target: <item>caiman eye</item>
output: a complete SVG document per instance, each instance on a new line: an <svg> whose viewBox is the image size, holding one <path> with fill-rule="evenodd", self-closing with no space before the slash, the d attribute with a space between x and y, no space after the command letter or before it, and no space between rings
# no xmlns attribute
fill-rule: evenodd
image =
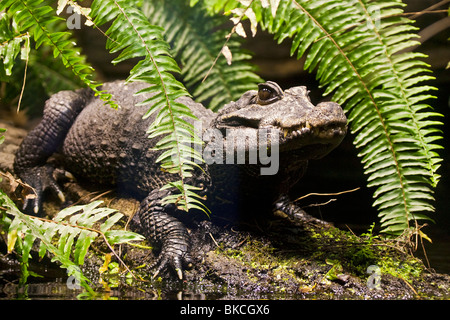
<svg viewBox="0 0 450 320"><path fill-rule="evenodd" d="M260 90L259 89L258 94L259 100L266 101L264 100L268 100L273 97L273 92L270 90L266 88L264 88Z"/></svg>
<svg viewBox="0 0 450 320"><path fill-rule="evenodd" d="M268 82L261 84L258 85L259 91L258 89L257 103L261 105L266 105L274 102L279 100L283 98L283 92L281 88L274 82L268 81Z"/></svg>

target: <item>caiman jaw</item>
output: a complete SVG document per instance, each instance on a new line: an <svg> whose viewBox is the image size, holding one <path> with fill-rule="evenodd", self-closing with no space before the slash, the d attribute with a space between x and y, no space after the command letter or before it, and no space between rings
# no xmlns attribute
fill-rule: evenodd
<svg viewBox="0 0 450 320"><path fill-rule="evenodd" d="M287 139L291 139L291 138L300 136L301 135L307 134L311 132L312 126L307 122L303 125L301 125L297 127L289 128L284 128L282 129L280 128L281 131L283 131L283 138ZM313 131L318 131L314 129L313 129Z"/></svg>
<svg viewBox="0 0 450 320"><path fill-rule="evenodd" d="M273 129L279 132L279 149L281 153L285 153L296 156L303 159L315 159L323 157L336 147L344 139L347 129L347 125L342 122L330 123L320 126L313 126L310 122L306 121L301 124L289 127L274 126Z"/></svg>
<svg viewBox="0 0 450 320"><path fill-rule="evenodd" d="M277 128L284 133L282 139L286 141L308 135L314 137L321 139L332 139L338 137L344 136L346 132L346 126L338 124L335 125L331 124L324 127L313 127L308 121L298 126L286 128Z"/></svg>

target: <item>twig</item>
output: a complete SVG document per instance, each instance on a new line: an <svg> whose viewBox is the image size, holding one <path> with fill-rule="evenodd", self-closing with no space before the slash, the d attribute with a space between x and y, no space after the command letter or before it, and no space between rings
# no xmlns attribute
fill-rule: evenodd
<svg viewBox="0 0 450 320"><path fill-rule="evenodd" d="M27 54L25 62L25 68L24 73L23 82L21 90L17 107L17 113L19 113L21 103L25 87L26 80L27 76L27 72L29 59L29 55L30 39L29 34L27 31L27 36L25 41L26 51L27 49Z"/></svg>
<svg viewBox="0 0 450 320"><path fill-rule="evenodd" d="M100 194L99 194L90 200L92 202L97 200L103 196L104 196L114 191L112 190L108 190L104 192Z"/></svg>
<svg viewBox="0 0 450 320"><path fill-rule="evenodd" d="M310 193L306 195L300 197L293 201L296 202L310 196L316 195L317 196L328 196L339 195L347 193L354 192L360 189L360 187L355 188L350 190L347 190L335 193Z"/></svg>
<svg viewBox="0 0 450 320"><path fill-rule="evenodd" d="M331 199L325 202L321 203L310 204L302 207L302 208L317 207L326 205L332 202L338 200L336 199Z"/></svg>
<svg viewBox="0 0 450 320"><path fill-rule="evenodd" d="M408 18L413 19L414 19L421 15L425 13L440 12L444 11L445 12L448 10L441 10L431 11L434 9L440 7L440 6L445 4L450 1L450 0L444 0L432 5L419 12L411 12L408 14L413 14Z"/></svg>
<svg viewBox="0 0 450 320"><path fill-rule="evenodd" d="M113 192L113 190L108 190L103 192L101 191L88 192L87 194L80 195L78 200L74 203L71 205L73 206L81 203L92 202L109 193ZM92 196L93 196L93 198L89 198Z"/></svg>
<svg viewBox="0 0 450 320"><path fill-rule="evenodd" d="M223 48L226 46L229 41L231 37L232 33L234 33L234 31L236 27L234 26L230 34L228 36L227 34L226 40L222 48L216 57L210 68L202 80L202 84L208 78L212 70L216 64L219 58L222 53Z"/></svg>
<svg viewBox="0 0 450 320"><path fill-rule="evenodd" d="M237 247L239 247L243 245L248 239L248 237L247 237L244 239L239 243L238 243Z"/></svg>
<svg viewBox="0 0 450 320"><path fill-rule="evenodd" d="M414 288L407 280L402 277L403 276L398 275L398 279L399 278L404 281L407 285L414 293L419 300L420 298L420 297L416 290Z"/></svg>
<svg viewBox="0 0 450 320"><path fill-rule="evenodd" d="M345 225L350 232L355 236L357 236L346 223Z"/></svg>
<svg viewBox="0 0 450 320"><path fill-rule="evenodd" d="M210 74L217 62L224 49L227 45L232 36L236 31L237 26L240 24L245 15L245 13L251 6L253 2L253 0L248 4L248 5L241 15L238 20L234 25L230 33L226 36L226 40L220 51L217 55L214 61L206 74L202 80L201 84L202 83L208 78Z"/></svg>
<svg viewBox="0 0 450 320"><path fill-rule="evenodd" d="M208 233L211 238L217 247L219 247L219 245L211 233Z"/></svg>
<svg viewBox="0 0 450 320"><path fill-rule="evenodd" d="M420 237L421 246L423 251L424 257L427 263L429 270L431 267L431 266L427 256L426 250L424 246L423 239L424 238Z"/></svg>

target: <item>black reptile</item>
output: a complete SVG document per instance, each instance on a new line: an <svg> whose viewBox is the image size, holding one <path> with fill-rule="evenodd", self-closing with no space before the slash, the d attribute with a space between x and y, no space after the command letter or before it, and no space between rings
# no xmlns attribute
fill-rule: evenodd
<svg viewBox="0 0 450 320"><path fill-rule="evenodd" d="M153 243L160 246L161 251L154 266L156 274L168 267L174 268L182 278L184 268L191 263L189 235L185 226L178 218L181 214L174 204L163 205L161 199L174 191L160 189L164 184L179 178L163 171L159 164L154 164L161 152L153 149L158 139L149 139L145 133L154 116L142 119L149 106L137 106L148 96L133 94L148 85L139 82L127 84L123 80L104 84L102 89L108 91L121 108L114 110L106 106L88 89L58 92L46 102L42 120L24 139L15 157L15 171L21 179L35 189L36 197L25 200L24 210L38 214L44 191L48 189L55 191L63 201L64 195L57 182L61 175L68 175L65 171L54 166L48 160L55 152L62 155L63 167L78 177L99 184L115 185L118 189L133 193L141 202L140 206L132 221L131 228L143 234ZM199 120L195 125L204 141L203 155L206 163L197 168L186 182L202 189L199 193L205 197L205 203L212 213L212 217L223 217L233 219L253 212L260 217L279 209L289 216L301 216L306 214L288 199L288 191L303 176L308 160L322 157L339 145L346 133L347 120L341 107L334 102L323 102L314 107L309 98L307 89L301 85L284 91L273 81L258 85L260 89L246 92L238 101L227 104L216 114L186 96L177 100L187 106Z"/></svg>

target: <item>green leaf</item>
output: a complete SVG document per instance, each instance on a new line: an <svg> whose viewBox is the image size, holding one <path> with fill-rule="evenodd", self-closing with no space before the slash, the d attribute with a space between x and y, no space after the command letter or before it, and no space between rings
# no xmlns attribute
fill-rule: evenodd
<svg viewBox="0 0 450 320"><path fill-rule="evenodd" d="M420 60L425 55L415 52L399 52L416 44L413 39L418 36L412 32L418 29L411 25L411 21L401 16L403 4L399 1L337 0L319 1L300 0L295 2L282 2L282 6L289 7L285 14L272 17L267 10L256 5L254 9L261 20L260 24L281 41L287 38L292 38L291 54L297 53L297 58L306 55L305 67L310 71L317 70L317 77L326 94L334 93L333 99L343 105L348 115L351 130L355 137L354 144L358 149L366 173L369 187L376 187L374 204L378 209L383 231L399 235L415 219L430 219L427 214L412 214L420 211L429 212L433 209L431 192L439 180L438 165L442 160L434 150L442 147L430 142L442 139L442 133L438 128L442 123L433 119L442 115L430 111L430 106L418 103L433 97L428 93L433 87L420 84L434 78L422 73L430 73L427 64ZM369 8L377 8L377 17L371 17ZM411 185L412 176L417 180Z"/></svg>
<svg viewBox="0 0 450 320"><path fill-rule="evenodd" d="M157 0L144 2L142 9L145 15L151 23L164 27L164 33L168 42L172 44L171 52L182 68L181 75L182 79L193 95L197 102L209 102L209 108L216 110L233 100L237 99L246 91L257 87L257 83L262 82L261 78L254 72L255 68L247 61L252 57L241 46L241 39L235 35L228 41L227 45L231 50L233 58L232 64L228 65L226 60L220 53L225 41L225 31L220 28L227 19L217 15L212 16L208 14L207 8L197 4L194 8L190 8L185 1L177 1ZM204 78L209 71L209 77Z"/></svg>
<svg viewBox="0 0 450 320"><path fill-rule="evenodd" d="M48 239L44 235L46 229L42 230L42 221L39 221L32 217L26 215L20 212L12 201L0 190L0 200L7 213L13 215L14 219L9 228L10 231L15 229L20 230L25 233L25 241L21 241L21 245L16 247L22 255L22 262L25 267L28 265L28 258L33 243L37 239L44 243L43 248L52 253L53 259L59 261L64 268L71 269L78 266L73 262ZM93 294L93 290L89 285L89 280L80 272L73 273L80 282L81 285L89 292Z"/></svg>
<svg viewBox="0 0 450 320"><path fill-rule="evenodd" d="M25 273L30 253L36 240L40 241L38 253L41 259L47 253L51 255L53 261L59 261L63 268L67 269L69 275L74 275L88 292L93 294L93 290L89 285L89 280L83 275L78 266L83 264L91 243L105 230L104 236L112 241L109 246L119 243L134 241L142 241L144 237L135 233L123 230L107 230L115 225L124 216L115 210L99 207L102 201L95 201L89 204L76 206L67 208L58 213L52 221L29 216L20 212L12 201L0 190L0 202L8 215L12 215L14 218L9 225L8 232L8 248L12 250L13 246L20 254ZM95 229L95 224L106 218L106 221L100 226L103 231ZM22 240L19 234L24 235Z"/></svg>
<svg viewBox="0 0 450 320"><path fill-rule="evenodd" d="M182 199L180 209L188 211L190 200L189 186L186 182L186 178L190 177L193 169L191 157L199 158L194 150L183 146L184 141L198 140L194 133L193 126L181 118L195 118L190 109L175 100L180 97L189 95L183 84L174 77L173 73L179 73L180 69L169 51L170 47L164 38L164 29L160 26L150 23L134 1L116 1L112 0L102 1L95 0L92 5L91 15L97 25L102 25L110 21L111 25L106 32L108 39L107 48L112 52L119 52L119 56L112 63L116 63L138 57L142 58L131 71L127 81L144 81L150 85L147 89L142 90L137 94L148 93L156 93L152 97L140 104L149 104L149 108L144 118L156 114L155 120L150 126L148 131L153 138L163 136L162 140L154 147L159 150L165 150L158 159L164 163L160 164L171 173L178 175L180 183L178 190L181 194Z"/></svg>
<svg viewBox="0 0 450 320"><path fill-rule="evenodd" d="M16 1L2 1L0 5L0 11L5 11L8 16L11 15L17 27L17 33L24 35L29 34L33 36L37 49L43 46L47 46L52 49L54 58L60 57L65 67L71 69L73 74L88 86L107 103L114 105L109 96L103 94L96 88L100 85L90 78L93 68L87 64L84 57L80 54L80 50L74 44L71 33L66 31L59 31L64 28L67 31L65 20L57 16L55 10L43 0L20 0ZM3 55L0 48L0 56L4 56L5 72L10 75L13 60L20 51L20 43L25 36L14 38L7 48L6 55Z"/></svg>
<svg viewBox="0 0 450 320"><path fill-rule="evenodd" d="M5 136L3 136L3 133L7 131L6 129L2 128L0 128L0 144L2 144L4 142L5 138Z"/></svg>
<svg viewBox="0 0 450 320"><path fill-rule="evenodd" d="M128 243L132 241L142 241L146 238L139 234L128 231L122 230L111 230L105 232L105 235L108 241L111 245L126 243Z"/></svg>
<svg viewBox="0 0 450 320"><path fill-rule="evenodd" d="M122 218L124 216L119 212L116 213L108 218L100 227L100 231L104 233L106 232Z"/></svg>

